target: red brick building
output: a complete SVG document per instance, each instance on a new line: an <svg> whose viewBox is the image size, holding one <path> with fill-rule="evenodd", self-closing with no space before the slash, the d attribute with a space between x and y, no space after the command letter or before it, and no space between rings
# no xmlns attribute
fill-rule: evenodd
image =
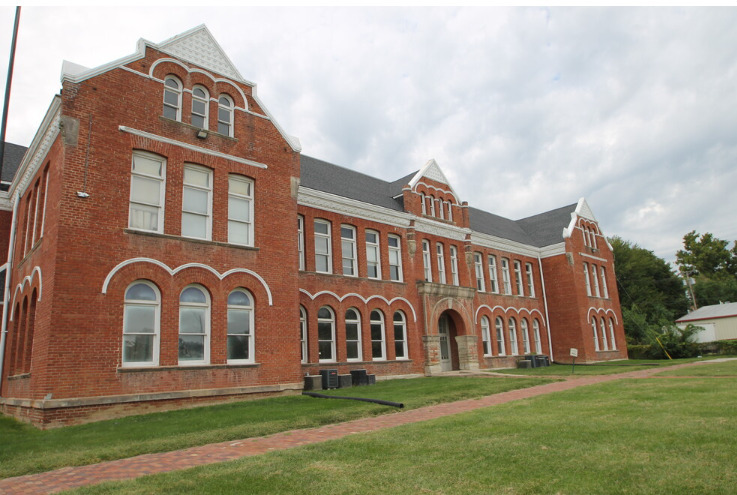
<svg viewBox="0 0 737 495"><path fill-rule="evenodd" d="M61 87L28 150L12 145L0 199L0 281L4 281L0 405L4 413L47 426L130 412L143 404L164 407L302 389L304 376L325 368L365 369L381 378L514 366L523 355L544 354L559 362L568 362L571 348L579 349L578 363L627 358L611 250L585 200L515 222L471 207L460 199L434 159L406 177L389 182L301 155L299 142L285 133L203 25L157 45L141 40L134 54L93 70L65 63Z"/></svg>

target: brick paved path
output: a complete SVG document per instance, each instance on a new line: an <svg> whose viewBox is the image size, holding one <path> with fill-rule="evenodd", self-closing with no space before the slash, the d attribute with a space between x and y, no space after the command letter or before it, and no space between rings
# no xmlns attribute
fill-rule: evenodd
<svg viewBox="0 0 737 495"><path fill-rule="evenodd" d="M10 495L19 494L47 494L107 481L131 479L150 474L161 473L267 453L271 451L338 439L352 434L373 431L432 419L448 415L457 414L522 399L625 378L645 378L665 370L662 366L657 368L610 375L568 377L563 381L501 393L485 397L435 405L422 408L328 425L316 428L288 431L268 436L223 442L170 452L140 455L135 457L78 467L69 467L43 473L0 480L0 494ZM700 363L691 363L666 368L675 369Z"/></svg>

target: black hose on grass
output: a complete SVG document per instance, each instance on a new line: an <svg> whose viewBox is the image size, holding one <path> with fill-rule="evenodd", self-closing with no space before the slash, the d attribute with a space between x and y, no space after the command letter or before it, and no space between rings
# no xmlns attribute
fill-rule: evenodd
<svg viewBox="0 0 737 495"><path fill-rule="evenodd" d="M360 401L373 403L400 408L404 408L404 404L395 402L376 399L364 398L352 397L334 396L322 394L311 392L303 391L301 395L305 395L317 398L336 399L343 399Z"/></svg>

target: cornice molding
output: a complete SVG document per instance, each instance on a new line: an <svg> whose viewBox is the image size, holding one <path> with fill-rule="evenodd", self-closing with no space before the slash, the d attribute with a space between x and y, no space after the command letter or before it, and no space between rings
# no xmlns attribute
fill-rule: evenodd
<svg viewBox="0 0 737 495"><path fill-rule="evenodd" d="M304 206L363 219L402 228L408 228L414 216L409 214L374 205L328 193L300 186L298 190L298 204Z"/></svg>

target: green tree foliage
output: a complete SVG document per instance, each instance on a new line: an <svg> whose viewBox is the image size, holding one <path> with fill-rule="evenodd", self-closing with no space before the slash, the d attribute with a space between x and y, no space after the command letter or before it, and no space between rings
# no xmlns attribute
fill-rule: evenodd
<svg viewBox="0 0 737 495"><path fill-rule="evenodd" d="M701 235L693 230L684 236L683 241L684 248L676 253L677 264L684 275L692 277L695 281L693 289L698 306L705 306L730 301L737 301L737 242L734 242L730 250L729 242L715 237L709 232Z"/></svg>
<svg viewBox="0 0 737 495"><path fill-rule="evenodd" d="M630 343L637 344L650 344L655 333L660 333L663 327L671 325L675 319L686 314L689 306L683 282L663 259L657 257L651 252L616 236L608 240L613 247L619 294L622 306L624 329Z"/></svg>

